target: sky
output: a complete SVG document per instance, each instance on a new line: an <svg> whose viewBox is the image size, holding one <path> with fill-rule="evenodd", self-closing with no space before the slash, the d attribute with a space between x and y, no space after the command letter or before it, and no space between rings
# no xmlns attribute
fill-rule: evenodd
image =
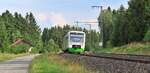
<svg viewBox="0 0 150 73"><path fill-rule="evenodd" d="M104 6L104 9L108 7L109 6L113 9L117 9L121 6L119 5L124 5L127 9L128 5L128 0L0 0L0 14L1 14L7 10L8 10L12 13L16 12L20 13L24 16L25 16L27 12L32 12L34 15L36 19L37 23L43 31L44 28L49 28L55 26L61 26L61 27L65 25L66 24L72 25L76 25L75 21L82 21L87 22L85 21L92 22L97 22L98 14L99 16L100 10L98 9L90 7L93 6ZM94 29L98 30L98 24L92 24L92 29ZM85 28L89 29L89 25L83 24L79 24L78 26L87 27Z"/></svg>

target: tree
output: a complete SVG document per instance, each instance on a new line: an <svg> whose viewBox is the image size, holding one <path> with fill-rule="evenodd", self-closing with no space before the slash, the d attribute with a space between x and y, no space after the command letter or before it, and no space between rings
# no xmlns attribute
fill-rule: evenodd
<svg viewBox="0 0 150 73"><path fill-rule="evenodd" d="M54 40L50 39L48 42L47 46L46 44L43 50L45 51L43 52L55 52L55 53L60 51L60 49L58 45L56 44L55 44Z"/></svg>
<svg viewBox="0 0 150 73"><path fill-rule="evenodd" d="M149 0L131 0L129 1L129 5L128 12L129 19L128 23L129 21L128 25L129 23L128 30L129 30L128 33L128 42L138 41L142 41L142 39L143 39L146 32L147 32L148 28L147 24L149 23L146 23L150 21L145 21L146 18L144 18L148 16L144 14L146 13L146 14L148 13L144 11L148 11L146 9L150 7L146 5Z"/></svg>
<svg viewBox="0 0 150 73"><path fill-rule="evenodd" d="M90 50L95 51L99 49L100 48L99 44L100 40L99 34L100 35L99 33L93 30L91 30L90 33L86 33L86 44L85 42L86 48L85 48L88 52Z"/></svg>
<svg viewBox="0 0 150 73"><path fill-rule="evenodd" d="M9 44L8 39L7 35L8 36L5 24L2 22L0 24L0 31L1 29L0 34L0 44L1 52L4 53L7 48L8 50L8 44Z"/></svg>
<svg viewBox="0 0 150 73"><path fill-rule="evenodd" d="M50 37L49 33L49 29L48 28L44 28L42 36L42 40L45 45L47 45L47 44L50 39L49 35Z"/></svg>
<svg viewBox="0 0 150 73"><path fill-rule="evenodd" d="M146 35L145 33L144 41L149 42L150 42L150 28L149 31L147 31Z"/></svg>
<svg viewBox="0 0 150 73"><path fill-rule="evenodd" d="M38 26L34 17L32 13L27 14L29 13L27 13L26 18L27 23L28 25L27 24L28 29L28 30L27 30L29 35L29 39L28 40L32 41L32 42L35 46L36 44L40 38L40 34L41 32L39 26ZM29 30L29 29L30 29L31 30Z"/></svg>
<svg viewBox="0 0 150 73"><path fill-rule="evenodd" d="M89 31L84 28L85 29L83 29L79 27L72 27L68 25L67 25L63 27L60 27L56 26L58 27L53 27L49 29L47 28L45 28L42 34L43 47L46 48L46 46L50 44L50 39L54 41L55 43L56 44L57 44L59 48L63 48L63 44L61 43L63 43L63 39L66 34L70 31L73 30L82 31L83 30L86 34L86 51L88 49L89 50L94 49L98 49L99 47L99 42L100 40L99 33L98 33L95 31ZM89 39L92 38L92 40Z"/></svg>
<svg viewBox="0 0 150 73"><path fill-rule="evenodd" d="M145 4L144 13L144 17L145 23L149 28L150 26L150 18L149 20L150 16L150 3L149 5L150 1L150 0L145 0Z"/></svg>
<svg viewBox="0 0 150 73"><path fill-rule="evenodd" d="M124 8L122 4L119 10L113 10L113 12L111 12L111 8L110 7L106 10L103 10L100 15L99 20L100 24L99 25L101 29L101 33L103 37L103 44L105 48L107 46L107 42L109 42L111 40L112 45L115 46L119 46L133 42L139 42L143 41L143 39L145 35L146 31L147 33L149 26L150 28L150 18L149 20L150 16L150 0L130 0L128 4L129 4L129 8L127 9ZM108 24L112 24L113 27L109 26L108 25ZM109 32L109 30L113 30L113 32ZM108 38L109 35L109 40ZM110 22L111 20L112 22ZM109 12L111 13L108 13Z"/></svg>
<svg viewBox="0 0 150 73"><path fill-rule="evenodd" d="M99 26L101 29L101 36L103 37L102 41L103 43L103 47L106 47L108 42L109 41L111 37L110 37L112 33L112 28L113 30L112 25L112 14L111 9L109 6L107 10L105 10L101 11L101 13L98 20L99 20L100 24L99 22Z"/></svg>
<svg viewBox="0 0 150 73"><path fill-rule="evenodd" d="M126 44L127 44L127 38L128 40L127 35L128 37L127 32L128 27L127 24L126 11L124 7L123 8L123 4L118 11L116 12L118 13L114 13L113 16L113 33L111 38L111 42L113 46L120 46Z"/></svg>
<svg viewBox="0 0 150 73"><path fill-rule="evenodd" d="M13 41L13 37L12 34L13 34L15 29L14 26L15 25L14 22L13 16L7 9L6 12L2 13L2 20L6 27L6 29L8 32L7 31L9 40L12 44Z"/></svg>
<svg viewBox="0 0 150 73"><path fill-rule="evenodd" d="M5 11L7 12L2 13L2 15L0 17L0 31L1 29L0 34L0 47L2 51L2 52L6 52L10 51L9 46L14 42L15 42L16 39L21 37L22 38L32 43L32 45L33 43L36 48L37 46L37 44L41 37L40 35L41 31L40 33L40 29L37 25L34 17L32 13L31 12L28 16L27 14L27 19L28 19L30 20L28 21L27 22L26 18L24 18L20 13L19 15L16 11L14 15L12 14L7 10Z"/></svg>

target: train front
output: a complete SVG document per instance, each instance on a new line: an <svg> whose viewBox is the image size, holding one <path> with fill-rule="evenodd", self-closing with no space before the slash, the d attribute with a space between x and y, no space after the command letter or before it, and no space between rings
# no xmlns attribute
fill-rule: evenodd
<svg viewBox="0 0 150 73"><path fill-rule="evenodd" d="M69 52L74 53L83 53L85 49L85 33L80 31L81 32L77 31L75 32L74 30L74 32L70 32L69 45L70 49L68 49Z"/></svg>

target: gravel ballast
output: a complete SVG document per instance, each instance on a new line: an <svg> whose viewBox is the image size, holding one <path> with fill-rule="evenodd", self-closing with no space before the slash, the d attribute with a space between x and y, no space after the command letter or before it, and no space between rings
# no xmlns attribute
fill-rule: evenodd
<svg viewBox="0 0 150 73"><path fill-rule="evenodd" d="M103 58L99 58L93 57L84 56L69 54L62 54L61 56L65 58L66 59L68 59L75 62L80 62L84 64L86 68L87 67L89 69L94 71L98 73L150 73L150 64L139 63L126 61L115 60Z"/></svg>

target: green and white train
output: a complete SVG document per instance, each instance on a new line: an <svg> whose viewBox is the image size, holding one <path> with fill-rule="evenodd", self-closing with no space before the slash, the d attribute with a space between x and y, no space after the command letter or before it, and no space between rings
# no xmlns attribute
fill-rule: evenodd
<svg viewBox="0 0 150 73"><path fill-rule="evenodd" d="M63 43L64 49L62 49L66 52L73 53L83 53L85 50L85 40L86 36L85 32L81 31L69 31L65 36L63 41L65 41Z"/></svg>

